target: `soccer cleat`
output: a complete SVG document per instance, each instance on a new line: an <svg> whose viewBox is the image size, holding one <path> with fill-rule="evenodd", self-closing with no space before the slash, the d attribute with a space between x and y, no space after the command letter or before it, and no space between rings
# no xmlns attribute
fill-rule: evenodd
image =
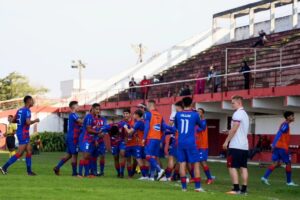
<svg viewBox="0 0 300 200"><path fill-rule="evenodd" d="M271 185L268 180L269 179L264 178L266 177L261 177L262 184L263 183L266 185Z"/></svg>
<svg viewBox="0 0 300 200"><path fill-rule="evenodd" d="M150 179L147 177L140 177L138 180L144 181Z"/></svg>
<svg viewBox="0 0 300 200"><path fill-rule="evenodd" d="M213 183L214 181L214 179L207 179L206 184L209 185Z"/></svg>
<svg viewBox="0 0 300 200"><path fill-rule="evenodd" d="M153 178L149 178L148 181L155 181L155 179Z"/></svg>
<svg viewBox="0 0 300 200"><path fill-rule="evenodd" d="M182 189L182 192L187 192L187 189Z"/></svg>
<svg viewBox="0 0 300 200"><path fill-rule="evenodd" d="M83 178L83 176L79 175L76 176L81 179Z"/></svg>
<svg viewBox="0 0 300 200"><path fill-rule="evenodd" d="M300 185L293 183L295 182L291 182L286 184L288 186L294 187L298 187Z"/></svg>
<svg viewBox="0 0 300 200"><path fill-rule="evenodd" d="M163 177L158 181L164 182L168 181L168 180L165 176Z"/></svg>
<svg viewBox="0 0 300 200"><path fill-rule="evenodd" d="M104 172L100 172L102 173L98 173L97 176L104 176Z"/></svg>
<svg viewBox="0 0 300 200"><path fill-rule="evenodd" d="M7 175L7 170L1 167L0 166L0 170L3 175Z"/></svg>
<svg viewBox="0 0 300 200"><path fill-rule="evenodd" d="M28 172L28 176L36 176L37 174L33 172Z"/></svg>
<svg viewBox="0 0 300 200"><path fill-rule="evenodd" d="M94 175L89 175L88 178L92 178L90 179L95 178L97 177Z"/></svg>
<svg viewBox="0 0 300 200"><path fill-rule="evenodd" d="M196 192L204 192L206 191L202 188L198 188L193 190Z"/></svg>
<svg viewBox="0 0 300 200"><path fill-rule="evenodd" d="M54 167L53 170L55 174L55 175L59 176L60 174L60 170L56 167Z"/></svg>
<svg viewBox="0 0 300 200"><path fill-rule="evenodd" d="M232 190L228 192L226 192L226 194L231 195L239 195L240 193L240 191L236 191Z"/></svg>
<svg viewBox="0 0 300 200"><path fill-rule="evenodd" d="M157 180L159 181L165 174L165 170L163 169L162 168L158 174Z"/></svg>
<svg viewBox="0 0 300 200"><path fill-rule="evenodd" d="M120 174L119 178L124 178L124 174Z"/></svg>
<svg viewBox="0 0 300 200"><path fill-rule="evenodd" d="M248 196L248 193L246 192L240 192L240 195L247 196Z"/></svg>

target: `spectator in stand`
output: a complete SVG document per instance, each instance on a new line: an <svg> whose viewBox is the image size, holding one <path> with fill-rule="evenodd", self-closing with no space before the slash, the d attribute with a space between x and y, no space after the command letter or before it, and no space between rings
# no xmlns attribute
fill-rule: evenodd
<svg viewBox="0 0 300 200"><path fill-rule="evenodd" d="M196 83L195 95L196 94L203 94L205 91L205 79L200 79L202 80L197 80ZM201 75L201 73L199 72L196 77L198 79L203 78Z"/></svg>
<svg viewBox="0 0 300 200"><path fill-rule="evenodd" d="M244 89L250 89L250 78L251 74L250 72L251 70L248 64L246 59L243 60L243 65L240 70L240 71L238 72L243 73L244 79Z"/></svg>
<svg viewBox="0 0 300 200"><path fill-rule="evenodd" d="M187 84L183 86L180 92L180 96L187 96L191 95L191 91L189 85L187 85Z"/></svg>
<svg viewBox="0 0 300 200"><path fill-rule="evenodd" d="M268 40L267 41L266 32L265 34L264 30L260 30L258 34L259 34L259 38L258 41L251 47L255 47L254 48L258 46L262 46L263 47Z"/></svg>
<svg viewBox="0 0 300 200"><path fill-rule="evenodd" d="M129 83L129 99L131 100L135 100L137 96L136 93L137 95L136 90L138 90L134 87L138 85L137 84L134 79L133 77L132 77Z"/></svg>
<svg viewBox="0 0 300 200"><path fill-rule="evenodd" d="M221 84L220 77L217 75L220 75L220 72L215 71L215 70L214 66L211 66L209 71L208 74L208 82L210 89L211 87L212 92L218 92L218 89Z"/></svg>
<svg viewBox="0 0 300 200"><path fill-rule="evenodd" d="M146 77L145 75L143 79L140 83L140 85L145 87L141 87L142 97L143 99L147 99L148 97L149 87L147 87L145 86L151 84L151 81L146 78Z"/></svg>

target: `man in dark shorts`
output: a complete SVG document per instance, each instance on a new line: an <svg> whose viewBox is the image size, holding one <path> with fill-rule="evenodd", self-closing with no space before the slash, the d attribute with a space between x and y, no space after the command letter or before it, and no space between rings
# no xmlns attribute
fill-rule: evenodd
<svg viewBox="0 0 300 200"><path fill-rule="evenodd" d="M226 194L236 195L237 194L247 194L248 174L247 164L248 156L248 150L249 148L247 136L249 131L249 118L246 112L243 107L243 102L242 104L243 98L240 96L233 96L232 99L232 106L235 111L232 118L231 129L223 145L224 150L228 148L227 166L232 180L233 185L233 189ZM238 170L239 168L242 179L242 186L240 190Z"/></svg>

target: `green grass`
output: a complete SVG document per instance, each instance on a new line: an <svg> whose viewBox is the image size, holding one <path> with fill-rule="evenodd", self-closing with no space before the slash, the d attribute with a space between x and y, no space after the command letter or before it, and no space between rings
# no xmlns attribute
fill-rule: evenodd
<svg viewBox="0 0 300 200"><path fill-rule="evenodd" d="M39 175L35 177L28 177L25 172L25 165L24 161L19 161L9 169L9 175L0 177L0 199L7 200L22 199L41 199L46 200L51 199L84 199L88 200L95 199L128 199L132 200L136 199L140 200L145 199L170 199L174 200L193 199L209 200L232 199L253 199L258 200L262 199L271 200L295 200L300 199L300 187L296 188L290 188L285 185L285 176L284 169L279 169L273 173L270 180L272 185L268 187L261 184L259 178L264 173L265 169L254 166L249 166L250 174L249 194L247 197L241 196L229 196L224 193L232 188L225 164L215 163L210 163L210 167L212 172L217 178L216 182L212 185L203 184L203 188L208 192L204 193L197 193L193 192L193 185L189 185L190 192L182 193L179 183L144 182L136 180L122 179L115 178L115 172L113 168L113 164L112 157L109 155L106 162L105 177L90 179L81 179L70 176L71 168L69 162L62 168L60 177L54 176L52 172L52 168L64 153L43 153L33 157L33 170ZM293 169L293 178L296 183L300 183L300 169ZM1 164L5 162L7 158L7 154L0 154L0 158Z"/></svg>

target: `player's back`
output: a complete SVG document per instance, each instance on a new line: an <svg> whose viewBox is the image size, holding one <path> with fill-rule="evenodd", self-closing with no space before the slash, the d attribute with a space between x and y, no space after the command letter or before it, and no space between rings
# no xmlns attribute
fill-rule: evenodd
<svg viewBox="0 0 300 200"><path fill-rule="evenodd" d="M195 136L195 126L198 125L200 126L200 119L199 114L191 110L184 110L186 111L179 112L176 114L175 119L175 127L177 128L178 132L178 148L192 148L196 147Z"/></svg>
<svg viewBox="0 0 300 200"><path fill-rule="evenodd" d="M26 124L26 119L31 118L31 112L29 108L24 107L20 109L19 109L16 114L17 130L17 135L18 133L29 132L29 130L30 126Z"/></svg>

